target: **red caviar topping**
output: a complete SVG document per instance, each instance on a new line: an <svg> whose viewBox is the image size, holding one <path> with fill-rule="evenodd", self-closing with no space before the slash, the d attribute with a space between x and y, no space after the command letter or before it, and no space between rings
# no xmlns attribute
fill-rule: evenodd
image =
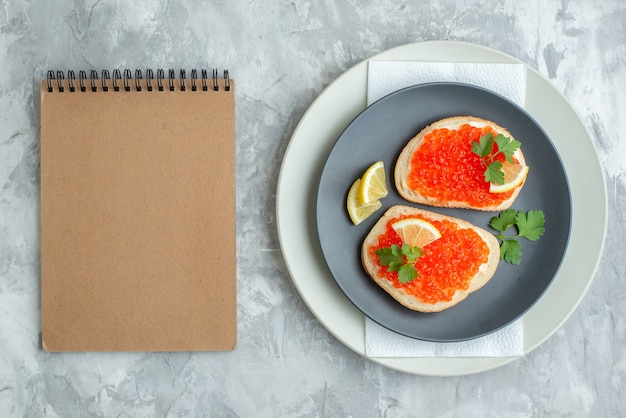
<svg viewBox="0 0 626 418"><path fill-rule="evenodd" d="M489 182L485 182L484 177L485 167L481 158L476 154L472 152L472 142L477 142L482 135L491 132L496 134L490 126L480 128L465 124L454 130L445 128L435 129L427 134L423 139L422 143L411 158L410 169L407 179L407 186L425 196L442 201L458 201L465 202L475 207L482 207L500 204L511 197L513 191L502 193L489 193ZM504 156L500 154L495 159L504 160Z"/></svg>
<svg viewBox="0 0 626 418"><path fill-rule="evenodd" d="M487 245L475 231L461 228L455 223L447 220L437 221L421 215L405 215L389 220L386 225L386 231L378 237L378 244L370 247L368 252L378 265L378 274L390 280L396 288L403 289L407 294L412 295L424 303L434 303L451 300L457 290L464 290L468 289L471 279L478 271L480 266L488 260L489 249ZM423 248L423 255L417 261L415 265L418 272L418 278L408 283L399 283L398 278L398 273L389 271L386 266L382 266L378 263L377 250L388 247L394 244L401 246L402 242L392 226L393 223L406 218L421 218L433 224L441 232L442 237Z"/></svg>

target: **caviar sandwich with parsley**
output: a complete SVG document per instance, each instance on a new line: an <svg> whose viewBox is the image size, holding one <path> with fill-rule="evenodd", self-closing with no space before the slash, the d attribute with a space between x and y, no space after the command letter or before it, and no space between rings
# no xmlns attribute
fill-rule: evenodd
<svg viewBox="0 0 626 418"><path fill-rule="evenodd" d="M408 201L438 207L453 207L492 211L501 211L510 207L522 189L528 170L519 142L505 129L490 121L470 116L458 116L440 120L426 127L406 144L398 158L394 172L394 179L398 193Z"/></svg>
<svg viewBox="0 0 626 418"><path fill-rule="evenodd" d="M361 254L362 263L369 276L382 288L401 304L410 309L422 312L437 312L450 308L465 299L468 295L484 286L494 275L500 259L500 245L494 235L463 220L429 211L402 205L390 207L368 234L363 242Z"/></svg>

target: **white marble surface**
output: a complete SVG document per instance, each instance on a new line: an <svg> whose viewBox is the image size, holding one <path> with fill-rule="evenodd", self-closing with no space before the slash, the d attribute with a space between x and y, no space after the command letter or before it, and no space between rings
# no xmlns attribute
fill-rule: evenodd
<svg viewBox="0 0 626 418"><path fill-rule="evenodd" d="M465 0L387 1L298 1L292 2L157 0L38 1L0 0L0 417L148 417L221 416L233 417L320 416L388 417L407 416L479 417L576 416L610 417L626 415L626 285L626 136L626 5L620 0L563 0L558 2L502 0L476 1ZM275 193L280 162L295 126L316 95L346 69L373 54L401 44L434 39L460 40L496 48L521 60L547 77L569 100L592 135L605 171L609 200L609 229L605 249L595 280L575 313L549 340L528 355L501 368L471 376L444 378L416 376L387 369L348 350L319 324L297 294L281 258L275 225ZM233 353L46 354L40 349L39 218L39 128L36 83L47 68L154 68L166 67L228 67L237 82L237 157L239 345Z"/></svg>

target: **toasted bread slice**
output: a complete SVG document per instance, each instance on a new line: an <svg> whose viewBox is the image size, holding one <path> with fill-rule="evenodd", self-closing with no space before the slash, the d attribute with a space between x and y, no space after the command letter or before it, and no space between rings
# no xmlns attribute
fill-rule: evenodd
<svg viewBox="0 0 626 418"><path fill-rule="evenodd" d="M363 242L361 256L363 266L371 278L397 301L409 309L422 312L438 312L450 308L465 299L468 295L484 286L494 275L500 260L500 246L494 235L466 221L456 218L407 206L398 205L389 208L368 234ZM421 215L432 221L442 220L446 219L455 223L462 229L472 229L485 242L489 250L488 260L480 265L478 272L471 278L470 285L467 290L457 289L451 300L434 303L425 302L399 288L395 287L391 281L379 275L379 265L376 255L370 254L370 247L378 245L379 236L385 233L387 221L404 215Z"/></svg>
<svg viewBox="0 0 626 418"><path fill-rule="evenodd" d="M483 119L470 116L458 116L439 120L426 127L408 142L401 152L397 160L394 171L395 185L400 195L409 201L432 206L475 209L487 211L500 211L509 208L520 193L524 183L514 189L511 196L497 203L483 204L478 205L459 200L442 200L436 196L430 196L424 195L408 186L407 179L411 170L411 161L412 157L422 144L424 137L434 129L445 128L452 130L458 130L462 125L467 124L476 127L482 128L486 126L491 126L492 130L512 139L515 139L506 129L493 122ZM520 147L512 156L521 164L527 164Z"/></svg>

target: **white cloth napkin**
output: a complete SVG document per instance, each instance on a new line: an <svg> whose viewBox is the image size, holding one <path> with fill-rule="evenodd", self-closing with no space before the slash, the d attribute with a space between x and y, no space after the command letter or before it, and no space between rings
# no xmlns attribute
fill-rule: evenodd
<svg viewBox="0 0 626 418"><path fill-rule="evenodd" d="M525 102L526 76L524 64L464 63L415 62L389 61L369 61L368 66L368 105L389 94L408 86L432 82L458 82L476 85L496 92L523 107ZM523 317L504 328L485 336L467 341L451 343L436 343L418 340L400 335L381 326L365 317L365 354L371 357L505 357L520 356L524 354L523 339Z"/></svg>

